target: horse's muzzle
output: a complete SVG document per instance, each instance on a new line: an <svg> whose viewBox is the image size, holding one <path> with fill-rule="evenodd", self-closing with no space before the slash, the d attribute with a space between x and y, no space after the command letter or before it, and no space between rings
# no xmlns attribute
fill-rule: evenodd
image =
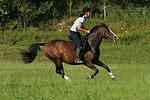
<svg viewBox="0 0 150 100"><path fill-rule="evenodd" d="M117 35L115 38L115 41L119 40L118 39Z"/></svg>
<svg viewBox="0 0 150 100"><path fill-rule="evenodd" d="M117 42L118 38L117 36L113 36L112 35L111 40L115 42L116 40Z"/></svg>

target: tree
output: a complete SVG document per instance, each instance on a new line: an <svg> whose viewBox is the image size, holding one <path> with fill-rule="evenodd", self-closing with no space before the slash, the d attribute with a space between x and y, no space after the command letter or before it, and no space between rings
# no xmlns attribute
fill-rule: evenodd
<svg viewBox="0 0 150 100"><path fill-rule="evenodd" d="M13 12L12 2L9 0L1 0L0 5L0 30L2 30L6 23L9 22L11 16L9 15L12 10Z"/></svg>
<svg viewBox="0 0 150 100"><path fill-rule="evenodd" d="M70 0L70 5L69 3L70 7L70 17L72 14L72 0Z"/></svg>
<svg viewBox="0 0 150 100"><path fill-rule="evenodd" d="M53 6L53 2L48 0L47 0L44 2L39 2L37 6L36 2L30 2L32 1L28 2L27 0L15 0L15 2L13 2L13 5L15 8L16 6L19 12L19 19L20 17L23 23L22 25L23 25L25 31L26 29L26 28L29 22L30 21L36 17L38 16L36 15L43 14Z"/></svg>

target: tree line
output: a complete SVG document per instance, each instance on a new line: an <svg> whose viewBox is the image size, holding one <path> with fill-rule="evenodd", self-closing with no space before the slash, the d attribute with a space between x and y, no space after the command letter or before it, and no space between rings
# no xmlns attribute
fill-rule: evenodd
<svg viewBox="0 0 150 100"><path fill-rule="evenodd" d="M150 3L150 0L1 0L0 3L0 30L8 29L23 28L24 28L24 30L29 26L37 26L41 23L46 23L48 20L50 24L53 24L53 19L60 19L64 17L77 16L85 5L91 8L93 12L97 13L95 12L99 9L96 8L100 8L99 14L103 13L104 15L103 11L106 10L102 7L105 6L107 10L107 8L108 4L114 5L112 6L118 5L122 8L120 9L125 9L129 6L131 5L135 7L149 7ZM101 9L100 7L101 5Z"/></svg>

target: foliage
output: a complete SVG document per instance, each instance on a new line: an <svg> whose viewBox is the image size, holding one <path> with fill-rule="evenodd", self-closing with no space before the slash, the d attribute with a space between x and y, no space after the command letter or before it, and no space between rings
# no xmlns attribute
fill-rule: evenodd
<svg viewBox="0 0 150 100"><path fill-rule="evenodd" d="M139 43L145 44L149 44L148 42L150 41L148 40L150 37L150 32L149 28L147 28L143 26L140 28L133 25L131 24L133 23L128 23L130 24L122 24L118 26L113 26L115 25L110 26L111 29L116 33L117 33L117 35L119 39L119 40L116 44L126 45L127 43L127 45L134 44L141 44Z"/></svg>
<svg viewBox="0 0 150 100"><path fill-rule="evenodd" d="M11 3L13 3L11 1L7 0L1 0L0 5L0 18L1 16L0 21L0 30L2 30L2 28L6 25L4 24L10 21L10 17L11 13L10 11L14 10ZM12 18L14 17L13 15Z"/></svg>
<svg viewBox="0 0 150 100"><path fill-rule="evenodd" d="M1 0L0 17L1 15L0 23L1 27L0 28L1 29L0 34L0 43L4 43L14 45L27 45L34 42L46 42L54 38L67 39L67 38L69 34L69 29L72 24L79 14L81 10L84 6L88 6L89 7L93 4L97 3L101 11L103 10L103 4L102 0L89 1L83 0L80 1L76 0L71 0L66 2L66 0L62 0L58 2L55 0L45 0L43 1L39 0L37 1L33 0L27 1L29 0ZM119 44L123 45L138 44L149 44L150 32L149 28L150 20L150 14L149 3L150 2L146 1L142 3L139 1L140 2L135 2L128 0L119 1L114 0L110 1L109 0L105 0L107 4L107 10L108 14L107 16L107 20L103 20L96 16L95 15L93 19L88 19L86 26L89 30L90 29L97 25L101 22L105 22L116 34L119 38L119 40L115 43L111 43L114 45ZM70 7L69 3L72 2L72 8L68 8ZM71 9L72 13L73 14L70 14L69 10L67 9ZM71 15L72 15L73 16L68 19L69 18L67 17ZM63 24L58 25L61 21ZM105 41L106 43L110 43L109 41ZM23 30L24 27L24 32Z"/></svg>
<svg viewBox="0 0 150 100"><path fill-rule="evenodd" d="M36 41L40 42L44 42L50 40L48 39L53 39L57 36L53 36L51 33L51 36L48 34L41 31L37 32L36 32L31 29L27 31L11 30L13 31L9 30L4 31L3 35L0 36L2 42L3 40L4 44L17 45L15 46L24 45L28 45L29 43L38 42Z"/></svg>
<svg viewBox="0 0 150 100"><path fill-rule="evenodd" d="M10 30L0 31L0 39L1 43L5 44L16 45L16 46L23 45L27 45L31 44L35 42L47 42L53 39L60 38L58 39L63 39L67 40L69 33L69 29L73 22L75 19L76 18L72 18L72 20L66 20L66 24L65 21L65 20L61 23L64 23L64 25L56 25L58 26L48 28L47 31L44 31L33 28L32 27L25 31L15 30ZM106 21L106 25L108 25L111 30L118 36L118 41L116 42L112 42L108 40L103 40L104 43L108 43L114 45L126 45L143 44L148 44L150 43L149 38L150 40L150 30L148 26L143 23L142 25L136 25L133 23L123 21L127 19L125 18L124 20L116 23L114 21L113 23L108 20ZM103 22L103 20L100 21L99 19L88 19L87 24L84 26L89 29L90 29L97 25L99 25L100 22ZM83 36L84 35L86 34L81 32ZM92 23L94 24L91 24Z"/></svg>
<svg viewBox="0 0 150 100"><path fill-rule="evenodd" d="M116 11L121 9L125 10L128 9L129 11L127 12L133 12L133 10L137 7L143 7L139 9L142 11L135 11L138 12L143 12L143 14L145 17L149 8L150 2L147 0L105 0L88 0L90 1L84 0L69 0L71 1L65 0L58 1L54 0L30 0L1 0L0 6L0 15L1 17L0 22L1 30L3 29L22 28L26 29L27 27L32 26L39 26L41 23L44 24L46 23L47 26L48 22L50 25L53 24L53 19L58 19L72 15L73 16L78 16L81 11L81 9L85 6L91 7L91 10L95 3L96 4L99 6L102 6L104 1L107 3L107 8L111 17L112 18L116 18L116 15L119 16L123 13L119 11L119 13L120 14L115 14L115 17L111 15L115 12L117 13L118 11ZM110 7L108 10L109 5L114 5ZM101 10L103 10L103 7L100 7ZM130 11L130 8L134 8L132 9ZM119 20L122 20L122 18L120 19L119 17ZM110 10L114 10L113 12ZM134 14L135 16L137 15L135 14Z"/></svg>
<svg viewBox="0 0 150 100"><path fill-rule="evenodd" d="M25 30L29 22L29 21L33 20L36 16L37 18L37 15L41 14L45 14L47 10L49 10L53 4L53 2L51 1L42 2L38 2L38 5L37 2L27 2L27 0L21 0L23 1L18 0L14 0L16 1L13 3L13 6L17 8L19 13L17 14L19 14L19 18L22 18L23 22L24 30ZM31 21L30 23L32 23Z"/></svg>

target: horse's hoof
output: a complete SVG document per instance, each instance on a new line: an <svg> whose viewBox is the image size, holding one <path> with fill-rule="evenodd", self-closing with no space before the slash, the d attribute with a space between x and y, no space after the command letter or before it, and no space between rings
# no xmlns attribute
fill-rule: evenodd
<svg viewBox="0 0 150 100"><path fill-rule="evenodd" d="M91 79L92 77L88 75L87 78L87 79Z"/></svg>
<svg viewBox="0 0 150 100"><path fill-rule="evenodd" d="M115 81L117 80L114 78L110 78Z"/></svg>

